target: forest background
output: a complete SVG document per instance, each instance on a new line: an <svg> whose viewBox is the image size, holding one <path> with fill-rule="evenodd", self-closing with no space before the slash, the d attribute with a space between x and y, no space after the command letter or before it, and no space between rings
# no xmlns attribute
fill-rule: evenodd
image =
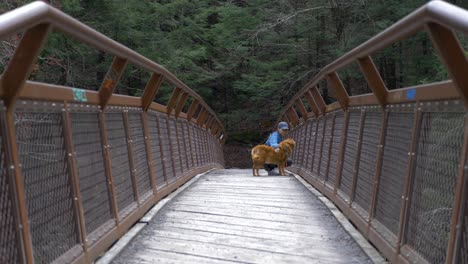
<svg viewBox="0 0 468 264"><path fill-rule="evenodd" d="M45 1L93 28L163 66L199 94L216 113L225 126L228 138L225 150L227 167L249 167L248 148L264 141L272 130L280 112L294 94L326 65L396 22L428 1L418 0L240 0L223 1L202 0L52 0ZM112 56L81 44L59 33L54 33L49 40L30 79L79 88L97 90L111 62ZM372 56L388 88L393 89L449 79L434 50L427 34L421 33L409 39L396 43ZM129 64L115 92L140 97L150 74ZM338 72L350 95L364 94L370 91L357 65L353 65ZM6 66L22 35L17 35L3 41L0 46L0 71ZM18 0L1 0L0 14L32 1ZM164 104L169 98L173 88L164 83L155 100ZM334 102L334 96L325 83L320 83L319 90L327 103ZM468 9L468 0L450 0L452 4ZM462 45L468 51L467 36L459 35Z"/></svg>

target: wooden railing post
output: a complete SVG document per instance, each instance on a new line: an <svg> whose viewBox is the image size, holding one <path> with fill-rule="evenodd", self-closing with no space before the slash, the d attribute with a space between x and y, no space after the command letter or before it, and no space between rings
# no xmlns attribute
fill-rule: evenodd
<svg viewBox="0 0 468 264"><path fill-rule="evenodd" d="M380 105L384 107L386 103L386 98L388 94L388 91L382 78L377 69L370 56L368 56L359 59L358 62L362 72L363 73L370 88L376 97Z"/></svg>
<svg viewBox="0 0 468 264"><path fill-rule="evenodd" d="M383 111L382 115L383 115L381 128L379 142L377 155L375 163L375 168L373 181L372 186L372 191L371 204L369 210L369 221L374 218L376 209L377 200L378 196L377 196L379 188L380 179L382 163L386 133L387 129L388 117L389 115L387 111Z"/></svg>
<svg viewBox="0 0 468 264"><path fill-rule="evenodd" d="M336 72L332 72L326 76L328 84L334 89L337 99L339 102L343 110L346 110L348 106L349 102L349 96L346 91L337 73Z"/></svg>
<svg viewBox="0 0 468 264"><path fill-rule="evenodd" d="M138 189L138 183L134 161L133 148L133 139L132 141L131 133L128 120L128 110L124 110L123 114L124 126L126 138L128 154L128 158L130 167L130 171L132 182L133 192L135 200L139 206L141 204L140 199L140 195Z"/></svg>
<svg viewBox="0 0 468 264"><path fill-rule="evenodd" d="M163 76L159 74L153 73L150 78L144 90L143 94L141 98L142 102L142 108L144 112L147 112L157 93L161 85L163 80Z"/></svg>
<svg viewBox="0 0 468 264"><path fill-rule="evenodd" d="M25 196L24 183L22 178L16 135L14 111L15 103L26 81L29 77L33 69L35 63L52 27L47 24L40 24L26 31L2 77L1 82L4 95L3 96L7 108L6 117L6 129L7 134L6 139L8 142L6 150L6 163L9 169L8 172L10 179L14 179L14 192L17 196L15 202L18 206L19 224L19 228L22 238L26 263L32 264L34 260L30 230Z"/></svg>
<svg viewBox="0 0 468 264"><path fill-rule="evenodd" d="M115 57L103 81L99 90L100 105L102 110L104 111L111 96L116 86L124 71L127 61L126 59Z"/></svg>
<svg viewBox="0 0 468 264"><path fill-rule="evenodd" d="M74 203L75 210L74 211L77 222L78 228L78 233L80 238L80 242L82 243L84 252L87 253L88 249L88 245L86 237L86 229L85 225L84 212L83 208L78 175L76 160L76 153L74 147L72 136L71 122L68 104L65 102L62 116L63 118L63 132L65 141L65 145L67 152L67 161L68 165L71 189L73 191L73 195L72 199Z"/></svg>
<svg viewBox="0 0 468 264"><path fill-rule="evenodd" d="M319 109L316 103L312 94L311 90L310 90L305 93L305 97L312 110L313 114L314 112L315 117L317 117L321 114L320 113Z"/></svg>
<svg viewBox="0 0 468 264"><path fill-rule="evenodd" d="M146 154L147 154L149 170L151 186L153 191L153 194L157 195L156 173L154 167L152 151L152 147L150 142L150 138L156 135L150 135L149 131L148 118L148 114L146 111L142 111L141 116L142 114L143 127L144 133L144 137L146 149Z"/></svg>
<svg viewBox="0 0 468 264"><path fill-rule="evenodd" d="M188 93L183 93L180 99L180 100L177 105L175 110L175 114L176 118L178 118L188 98Z"/></svg>
<svg viewBox="0 0 468 264"><path fill-rule="evenodd" d="M468 74L466 74L466 69L468 69L468 60L454 32L450 29L435 23L428 23L426 26L435 48L440 56L442 61L458 91L462 100L463 100L465 106L465 110L468 109Z"/></svg>
<svg viewBox="0 0 468 264"><path fill-rule="evenodd" d="M359 128L359 132L356 150L356 154L353 169L353 175L352 184L349 203L351 204L354 201L357 184L358 178L360 160L361 152L363 137L364 126L365 124L366 113L362 108L361 112Z"/></svg>
<svg viewBox="0 0 468 264"><path fill-rule="evenodd" d="M307 111L302 101L300 100L302 99L297 99L296 102L296 106L298 107L299 111L301 114L304 121L307 119Z"/></svg>
<svg viewBox="0 0 468 264"><path fill-rule="evenodd" d="M183 90L179 87L175 87L173 91L173 93L166 107L166 112L168 116L169 116L177 103L177 102L182 91Z"/></svg>
<svg viewBox="0 0 468 264"><path fill-rule="evenodd" d="M413 126L411 145L409 146L408 153L408 162L407 173L405 177L404 188L402 199L403 200L401 208L400 215L399 228L397 236L397 254L400 253L401 245L405 242L406 230L408 228L407 224L409 215L409 202L411 198L411 191L413 183L415 160L416 162L416 152L418 144L419 136L422 120L422 115L421 110L417 109L415 112L415 116Z"/></svg>
<svg viewBox="0 0 468 264"><path fill-rule="evenodd" d="M310 91L315 103L317 106L319 113L319 114L324 115L326 114L326 105L316 86L312 88L311 89Z"/></svg>
<svg viewBox="0 0 468 264"><path fill-rule="evenodd" d="M468 198L468 181L466 176L468 153L468 115L465 113L464 122L464 138L459 167L458 170L457 182L455 192L452 218L448 246L447 259L446 263L457 263L461 248L463 242L461 240L463 229L463 224L467 225L468 223L464 223L466 220L465 216L466 214L465 210Z"/></svg>
<svg viewBox="0 0 468 264"><path fill-rule="evenodd" d="M103 148L104 162L107 179L108 189L110 195L110 199L113 216L117 225L121 224L118 216L118 211L116 194L115 189L112 172L112 168L110 156L110 147L108 143L107 131L105 124L105 114L103 110L100 110L99 117L99 122L101 133Z"/></svg>
<svg viewBox="0 0 468 264"><path fill-rule="evenodd" d="M337 158L337 162L336 166L337 168L336 172L334 190L333 192L336 196L339 186L340 188L341 183L342 171L343 167L345 150L347 139L347 132L349 124L348 125L350 117L349 119L350 114L348 110L344 111L344 118L343 127L339 149L339 153Z"/></svg>

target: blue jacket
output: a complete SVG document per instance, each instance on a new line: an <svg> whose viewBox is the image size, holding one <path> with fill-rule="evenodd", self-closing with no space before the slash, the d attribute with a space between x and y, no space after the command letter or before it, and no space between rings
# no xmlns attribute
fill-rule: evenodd
<svg viewBox="0 0 468 264"><path fill-rule="evenodd" d="M283 141L283 139L281 135L278 131L274 131L276 132L271 133L269 137L265 143L265 145L266 145L270 146L274 148L278 148L279 147L279 143Z"/></svg>

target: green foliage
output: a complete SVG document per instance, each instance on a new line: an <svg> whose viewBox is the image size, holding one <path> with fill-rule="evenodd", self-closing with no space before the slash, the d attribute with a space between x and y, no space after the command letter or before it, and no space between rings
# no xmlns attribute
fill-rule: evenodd
<svg viewBox="0 0 468 264"><path fill-rule="evenodd" d="M261 124L276 121L278 113L294 94L326 65L396 22L426 2L427 0L350 1L344 0L294 0L290 1L278 0L221 1L215 0L156 0L49 0L51 4L102 33L164 66L201 96L219 114L230 136L245 130L265 133L272 129ZM62 35L53 33L38 63L39 71L33 73L32 79L94 90L98 88L113 58L113 54L103 54L94 48L81 44ZM426 34L420 34L375 53L372 57L388 87L392 89L447 79L447 73L437 57ZM141 95L150 74L133 66L128 66L116 92L137 96ZM358 68L340 70L340 75L350 94L368 93L369 89ZM0 11L9 10L32 1L22 0L12 0L0 3ZM155 101L164 103L170 98L172 86L163 86ZM333 93L325 90L326 100L333 101ZM465 0L452 0L455 4L466 7ZM1 53L10 54L12 49L6 44ZM461 37L461 43L467 49L467 37ZM1 67L7 64L8 59L0 58ZM12 47L19 42L12 40Z"/></svg>

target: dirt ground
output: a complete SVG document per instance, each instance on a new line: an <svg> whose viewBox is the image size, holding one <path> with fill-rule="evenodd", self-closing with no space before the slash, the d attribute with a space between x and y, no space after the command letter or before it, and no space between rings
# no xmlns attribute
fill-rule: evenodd
<svg viewBox="0 0 468 264"><path fill-rule="evenodd" d="M224 146L224 150L225 168L251 168L252 164L252 162L250 156L250 152L252 147L247 145L236 144L234 145L226 145Z"/></svg>

